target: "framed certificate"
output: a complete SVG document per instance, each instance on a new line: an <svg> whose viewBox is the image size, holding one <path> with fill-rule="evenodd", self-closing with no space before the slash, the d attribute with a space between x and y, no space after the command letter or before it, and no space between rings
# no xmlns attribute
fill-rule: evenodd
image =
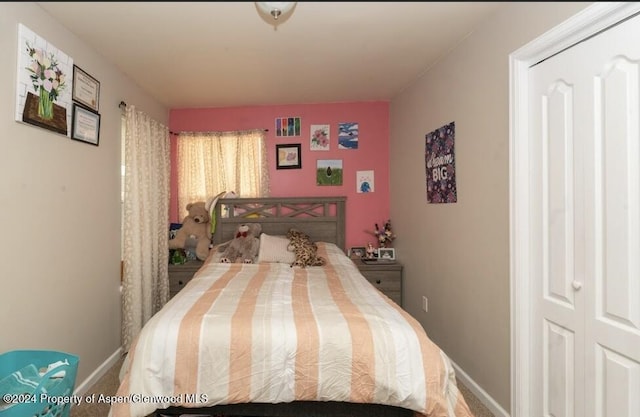
<svg viewBox="0 0 640 417"><path fill-rule="evenodd" d="M100 120L100 115L90 109L74 103L73 105L71 139L72 139L88 143L93 145L98 146L99 142Z"/></svg>
<svg viewBox="0 0 640 417"><path fill-rule="evenodd" d="M94 78L79 67L73 64L73 67L72 100L77 102L97 112L99 111L100 83Z"/></svg>

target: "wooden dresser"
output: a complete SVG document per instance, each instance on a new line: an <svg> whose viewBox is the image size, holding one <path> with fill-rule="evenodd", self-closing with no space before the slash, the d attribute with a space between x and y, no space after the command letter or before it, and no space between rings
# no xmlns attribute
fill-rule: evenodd
<svg viewBox="0 0 640 417"><path fill-rule="evenodd" d="M398 261L391 263L384 262L364 263L361 259L352 259L352 260L366 279L374 285L379 290L400 306L402 306L402 272L403 266Z"/></svg>
<svg viewBox="0 0 640 417"><path fill-rule="evenodd" d="M193 277L196 271L203 265L202 261L193 260L184 264L176 265L169 264L168 268L169 276L170 298L173 298Z"/></svg>

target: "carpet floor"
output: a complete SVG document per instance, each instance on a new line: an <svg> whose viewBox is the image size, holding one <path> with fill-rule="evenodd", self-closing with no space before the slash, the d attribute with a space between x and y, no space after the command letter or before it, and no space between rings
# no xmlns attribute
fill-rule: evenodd
<svg viewBox="0 0 640 417"><path fill-rule="evenodd" d="M114 396L119 385L119 372L124 359L121 359L90 388L83 396L87 396L92 394L110 396ZM97 403L89 404L83 403L79 405L71 408L70 417L107 417L109 412L109 404ZM475 417L494 417L494 415L458 380L458 386Z"/></svg>

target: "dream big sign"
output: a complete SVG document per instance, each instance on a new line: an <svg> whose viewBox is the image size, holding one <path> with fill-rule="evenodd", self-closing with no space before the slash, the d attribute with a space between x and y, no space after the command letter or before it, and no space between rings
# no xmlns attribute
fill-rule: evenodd
<svg viewBox="0 0 640 417"><path fill-rule="evenodd" d="M455 155L454 151L455 133L455 122L450 123L426 135L425 152L426 174L427 202L432 203L453 203L457 202L457 195L455 175Z"/></svg>

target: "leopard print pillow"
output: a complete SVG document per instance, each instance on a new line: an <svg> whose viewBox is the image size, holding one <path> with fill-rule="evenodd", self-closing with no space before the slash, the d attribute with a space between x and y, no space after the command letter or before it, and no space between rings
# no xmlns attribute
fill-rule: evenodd
<svg viewBox="0 0 640 417"><path fill-rule="evenodd" d="M290 229L286 237L291 241L287 249L295 254L295 261L290 266L292 267L297 266L303 268L307 266L322 266L326 264L326 260L322 257L317 255L317 245L313 242L309 236L295 229Z"/></svg>

